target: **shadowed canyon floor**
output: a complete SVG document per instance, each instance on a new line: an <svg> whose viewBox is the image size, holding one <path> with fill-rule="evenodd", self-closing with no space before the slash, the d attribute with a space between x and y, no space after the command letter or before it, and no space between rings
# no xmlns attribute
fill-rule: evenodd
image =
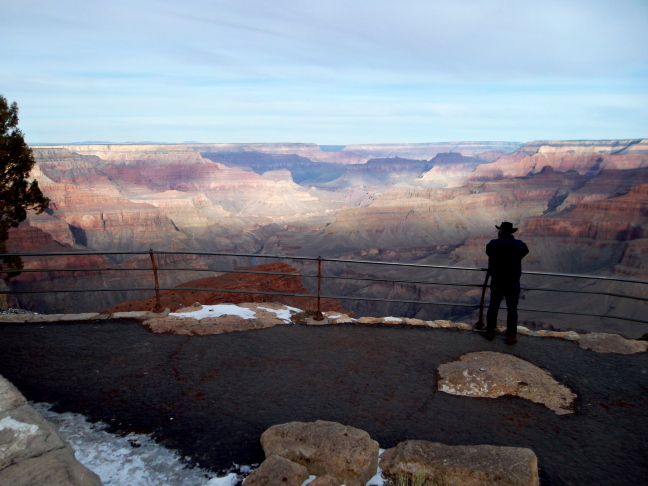
<svg viewBox="0 0 648 486"><path fill-rule="evenodd" d="M233 464L259 463L263 457L258 438L269 426L290 421L332 420L366 430L385 449L407 439L422 439L454 445L478 444L529 447L538 455L542 485L620 484L641 483L648 471L645 436L648 429L648 411L645 406L648 353L627 356L594 353L568 341L522 336L518 344L510 348L501 341L487 342L478 333L414 328L347 325L309 327L288 325L257 331L195 337L151 334L132 320L116 323L1 324L0 373L13 382L30 400L57 403L55 410L81 413L109 424L114 430L152 433L160 442L181 452L203 467L226 470ZM455 396L437 391L438 366L477 350L512 354L546 370L577 394L574 414L560 416L541 405L510 396L493 399Z"/></svg>

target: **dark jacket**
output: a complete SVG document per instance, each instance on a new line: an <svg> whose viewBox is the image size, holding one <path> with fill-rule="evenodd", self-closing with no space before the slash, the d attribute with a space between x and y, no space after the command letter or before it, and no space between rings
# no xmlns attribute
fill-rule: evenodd
<svg viewBox="0 0 648 486"><path fill-rule="evenodd" d="M529 252L527 245L523 242L515 239L512 235L503 235L498 238L491 240L486 247L486 252L489 257L489 263L488 267L492 280L492 285L509 285L519 281L521 274L521 261Z"/></svg>

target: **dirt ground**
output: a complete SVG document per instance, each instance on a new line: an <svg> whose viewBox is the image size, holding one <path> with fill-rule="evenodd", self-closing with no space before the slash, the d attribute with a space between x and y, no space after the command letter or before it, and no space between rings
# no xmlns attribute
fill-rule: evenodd
<svg viewBox="0 0 648 486"><path fill-rule="evenodd" d="M506 346L501 338L487 343L479 333L398 326L374 326L344 325L312 327L292 325L254 331L195 337L151 334L134 321L39 324L0 324L0 373L13 382L31 401L56 403L55 411L81 413L96 421L108 422L113 431L153 433L160 443L190 457L193 463L221 472L235 464L255 464L264 459L258 438L269 426L290 421L332 420L364 429L386 449L411 438L454 444L487 444L528 447L538 455L542 485L613 485L644 484L648 475L648 354L622 355L594 353L566 340L521 336L516 346ZM545 369L577 393L576 414L559 416L543 406L518 398L481 399L453 396L437 391L437 367L466 353L483 350L510 353Z"/></svg>

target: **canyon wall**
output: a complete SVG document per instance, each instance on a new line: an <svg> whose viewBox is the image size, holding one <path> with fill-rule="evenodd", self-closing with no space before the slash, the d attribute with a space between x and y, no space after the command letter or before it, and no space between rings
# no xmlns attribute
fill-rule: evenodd
<svg viewBox="0 0 648 486"><path fill-rule="evenodd" d="M12 251L125 251L157 249L254 253L316 256L468 266L485 266L484 244L496 235L494 224L511 220L532 250L525 262L525 269L615 275L647 279L647 232L648 142L644 139L612 141L546 141L523 144L500 142L474 142L435 144L356 145L323 149L315 144L191 144L169 145L106 144L33 147L37 163L32 174L53 203L47 213L32 215L11 233L9 244ZM84 272L24 273L9 284L15 289L80 288L149 287L150 271L114 272L94 269L107 267L136 268L149 266L148 256L110 255L103 257L59 257L49 262L39 258L25 258L26 267L88 268ZM347 280L327 283L329 293L380 298L410 296L434 301L475 302L475 289L425 286L420 284L360 283ZM42 311L96 310L149 294L99 292L86 299L36 294L20 297L21 304ZM472 312L467 308L348 302L357 315L382 313L425 318L460 317ZM181 255L168 264L203 271L255 264L252 258L196 257ZM380 275L403 280L448 281L458 283L477 274L456 275L436 269L418 270L409 269L384 270ZM539 308L556 302L568 309L581 304L538 292L527 297ZM327 264L336 275L371 275L369 269L347 264ZM162 275L165 285L172 286L200 277L186 270ZM559 327L556 318L542 316L533 324ZM642 305L624 306L625 312L644 312ZM595 307L604 301L581 301ZM294 263L301 271L309 265ZM552 285L543 279L536 285ZM303 282L312 291L313 282Z"/></svg>

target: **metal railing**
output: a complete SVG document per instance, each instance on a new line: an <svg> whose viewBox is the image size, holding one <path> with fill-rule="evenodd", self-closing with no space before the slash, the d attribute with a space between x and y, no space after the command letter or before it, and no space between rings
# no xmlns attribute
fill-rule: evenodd
<svg viewBox="0 0 648 486"><path fill-rule="evenodd" d="M272 255L252 253L206 252L182 251L150 250L146 251L92 251L41 253L12 253L11 256L28 257L94 256L120 255L146 255L150 257L151 267L121 267L31 268L19 270L23 273L41 272L116 272L141 271L152 272L154 287L60 289L0 290L0 294L14 295L19 294L95 292L155 291L155 303L154 312L162 310L160 291L198 291L296 297L317 298L316 319L323 319L321 308L321 299L429 305L476 308L481 305L462 302L443 302L414 299L389 299L370 297L357 297L346 295L322 295L322 280L344 280L378 282L390 282L394 284L433 285L439 286L485 288L488 283L464 283L421 280L408 280L357 276L327 275L322 272L322 262L385 266L383 267L431 269L458 271L487 272L487 268L391 262L283 255ZM158 275L159 271L188 271L269 275L309 278L317 278L317 290L315 295L283 292L187 287L182 286L170 287L160 286ZM155 255L187 255L209 257L236 257L302 261L317 263L317 274L310 274L253 270L182 267L161 268L157 264ZM522 274L529 275L622 282L648 286L648 281L635 279L608 276L532 271L523 271ZM647 302L648 297L593 290L582 290L535 287L522 287L520 290L598 295ZM648 324L648 320L616 315L546 309L517 308L521 311L606 318Z"/></svg>

